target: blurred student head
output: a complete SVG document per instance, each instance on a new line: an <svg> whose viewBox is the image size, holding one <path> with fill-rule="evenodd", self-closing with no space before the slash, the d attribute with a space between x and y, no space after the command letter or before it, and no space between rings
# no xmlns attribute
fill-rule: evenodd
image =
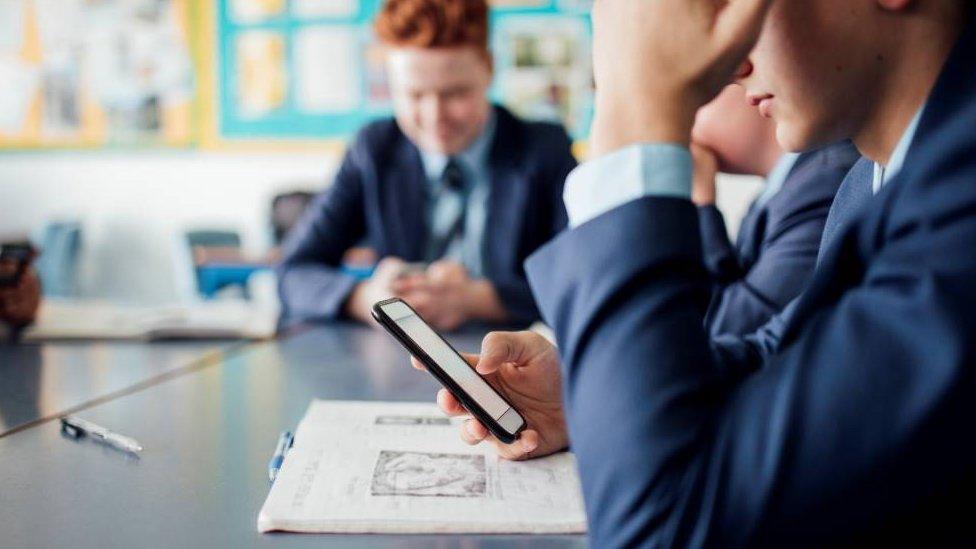
<svg viewBox="0 0 976 549"><path fill-rule="evenodd" d="M386 47L388 71L396 120L402 131L420 148L426 151L453 154L463 150L476 139L483 129L491 108L487 95L492 77L492 63L488 48L488 9L485 0L386 0L374 24L375 33Z"/></svg>
<svg viewBox="0 0 976 549"><path fill-rule="evenodd" d="M944 58L954 43L964 21L968 0L781 0L773 4L759 41L750 55L739 82L744 84L750 100L763 115L775 121L779 143L788 150L806 150L851 137L866 156L879 161L872 152L891 148L875 141L893 138L885 134L885 127L902 128L914 114L913 100L925 98L929 90L915 89L922 82L932 81L922 76L937 75L942 66L933 60ZM900 120L889 120L895 114Z"/></svg>
<svg viewBox="0 0 976 549"><path fill-rule="evenodd" d="M718 161L718 170L727 173L766 176L783 153L776 140L776 127L772 120L763 117L748 103L744 89L740 86L729 85L716 98L698 111L692 133L694 143L711 151Z"/></svg>

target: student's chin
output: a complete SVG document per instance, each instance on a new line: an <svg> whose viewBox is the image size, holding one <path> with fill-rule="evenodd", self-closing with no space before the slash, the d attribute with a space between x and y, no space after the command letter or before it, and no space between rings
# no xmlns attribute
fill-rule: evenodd
<svg viewBox="0 0 976 549"><path fill-rule="evenodd" d="M785 122L777 121L776 130L776 139L781 148L787 152L799 153L819 148L831 144L833 141L820 139L814 133Z"/></svg>

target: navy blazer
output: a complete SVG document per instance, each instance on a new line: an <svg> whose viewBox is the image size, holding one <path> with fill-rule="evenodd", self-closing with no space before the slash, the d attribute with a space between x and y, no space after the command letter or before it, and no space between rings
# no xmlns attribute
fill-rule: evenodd
<svg viewBox="0 0 976 549"><path fill-rule="evenodd" d="M735 381L723 377L712 356L702 318L712 287L702 259L696 208L685 199L649 197L631 202L561 235L528 260L529 278L544 316L556 332L564 369L564 399L570 436L579 466L593 546L735 546L939 545L972 546L976 539L970 502L976 486L976 437L972 436L976 405L976 131L976 25L968 24L930 96L902 170L839 233L796 306L778 349L757 372Z"/></svg>
<svg viewBox="0 0 976 549"><path fill-rule="evenodd" d="M839 186L860 155L851 142L844 142L801 155L783 182L781 189L761 206L754 203L742 221L735 246L730 242L722 214L713 206L700 207L698 211L705 265L713 277L716 287L704 321L711 335L729 334L744 335L755 331L781 310L805 288L814 270L826 219Z"/></svg>
<svg viewBox="0 0 976 549"><path fill-rule="evenodd" d="M346 154L332 187L317 197L283 244L283 259L278 269L280 295L285 322L341 318L346 300L359 280L339 270L344 252L363 241L381 256L396 256L410 262L422 261L428 236L426 213L428 196L426 178L419 149L401 132L393 119L375 122L362 129ZM562 199L563 182L576 163L572 155L569 137L559 125L521 121L503 108L495 106L496 128L489 155L491 174L485 233L486 273L514 322L526 324L539 317L525 276L523 262L534 251L565 227L567 219Z"/></svg>
<svg viewBox="0 0 976 549"><path fill-rule="evenodd" d="M711 342L715 363L726 376L739 377L761 368L767 358L778 350L783 334L798 303L798 296L755 331L743 334L729 333L711 334ZM854 165L841 184L831 205L825 222L817 259L817 264L836 247L840 245L838 235L843 227L857 219L860 210L867 207L873 198L872 185L874 162L861 157Z"/></svg>

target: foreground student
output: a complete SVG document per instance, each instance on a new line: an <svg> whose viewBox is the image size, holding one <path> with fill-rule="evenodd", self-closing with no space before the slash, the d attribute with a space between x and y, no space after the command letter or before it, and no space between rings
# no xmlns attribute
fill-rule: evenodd
<svg viewBox="0 0 976 549"><path fill-rule="evenodd" d="M838 187L860 156L852 144L846 141L802 154L784 153L775 140L775 123L763 117L747 103L741 86L728 86L718 97L698 111L692 133L692 150L694 163L691 199L698 208L704 263L714 280L715 288L705 318L706 327L713 338L722 334L746 335L756 331L777 314L804 289L814 271L826 221ZM720 170L725 173L764 176L765 186L742 220L735 244L730 242L723 216L716 207L716 173Z"/></svg>
<svg viewBox="0 0 976 549"><path fill-rule="evenodd" d="M436 327L451 330L469 320L527 323L539 317L522 267L526 257L565 227L566 216L561 197L565 178L575 166L566 132L554 124L524 122L486 99L493 71L488 45L487 4L482 0L387 0L375 23L376 34L386 47L395 118L370 124L359 133L344 159L332 187L316 199L284 245L283 261L279 269L280 293L285 321L348 318L369 321L372 303L393 295L405 299ZM373 248L382 259L369 280L362 281L339 270L344 252L360 244Z"/></svg>
<svg viewBox="0 0 976 549"><path fill-rule="evenodd" d="M511 446L495 445L508 458L534 457L565 448L570 436L578 459L594 547L701 546L973 545L968 499L976 486L976 443L969 434L976 411L976 127L976 23L969 3L957 0L657 0L599 0L593 9L598 103L593 138L596 159L575 171L566 188L572 228L528 260L528 272L545 317L555 329L560 353L534 335L497 333L487 336L477 368L502 389L533 427ZM700 307L710 291L700 252L696 212L690 201L689 135L694 113L734 74L762 113L776 121L779 143L796 151L849 137L876 166L869 183L876 195L841 227L791 316L778 350L762 359L755 373L736 378L710 351ZM470 420L462 426L461 436L472 443L485 439L484 427ZM440 405L451 413L461 412L455 400L441 392ZM624 162L634 169L610 179L604 175ZM566 394L553 389L563 377Z"/></svg>

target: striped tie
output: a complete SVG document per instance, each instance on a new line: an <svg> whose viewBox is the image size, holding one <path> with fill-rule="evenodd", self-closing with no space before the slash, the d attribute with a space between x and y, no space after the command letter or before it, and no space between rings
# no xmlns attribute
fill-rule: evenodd
<svg viewBox="0 0 976 549"><path fill-rule="evenodd" d="M434 206L430 238L427 249L426 260L430 262L443 258L461 261L462 255L465 211L464 180L463 173L455 158L451 158L448 162L441 177L439 187L434 198Z"/></svg>

